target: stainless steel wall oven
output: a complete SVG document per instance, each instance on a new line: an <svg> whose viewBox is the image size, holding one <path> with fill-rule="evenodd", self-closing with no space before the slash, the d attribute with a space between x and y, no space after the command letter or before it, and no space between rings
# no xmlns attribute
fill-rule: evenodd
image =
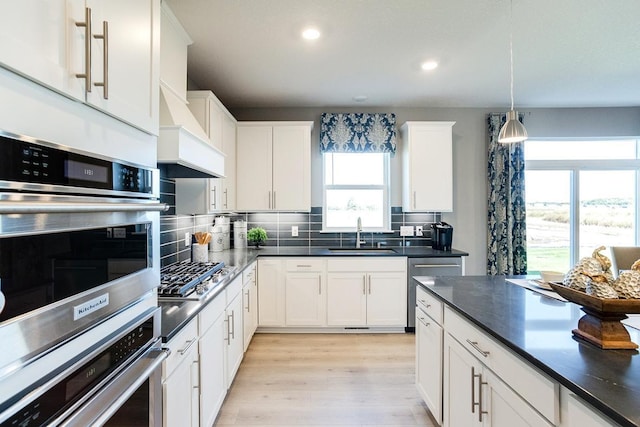
<svg viewBox="0 0 640 427"><path fill-rule="evenodd" d="M61 375L82 361L88 364L86 368L96 372L109 365L108 370L121 368L112 366L112 356L98 358L93 362L85 360L87 349L103 348L114 330L135 329L133 314L142 315L157 306L156 288L159 283L159 212L166 207L159 203L159 174L157 169L82 152L48 142L0 132L0 341L4 346L0 358L0 422L5 422L9 409L44 386L42 380L25 374L45 360L51 362L39 376L47 378ZM154 332L129 356L144 360L147 348L154 348ZM82 342L108 322L114 322L112 329L102 337L93 334L92 342ZM56 392L46 392L44 401L37 406L43 410ZM78 381L70 380L65 387L71 390ZM20 379L15 388L9 386Z"/></svg>

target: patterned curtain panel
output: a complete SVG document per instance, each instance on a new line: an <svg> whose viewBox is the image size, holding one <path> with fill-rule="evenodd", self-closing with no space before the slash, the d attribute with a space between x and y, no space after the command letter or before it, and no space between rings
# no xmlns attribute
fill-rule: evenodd
<svg viewBox="0 0 640 427"><path fill-rule="evenodd" d="M396 119L395 114L341 113L322 113L321 118L320 143L321 152L389 152L394 156L396 149Z"/></svg>
<svg viewBox="0 0 640 427"><path fill-rule="evenodd" d="M488 245L487 275L512 275L527 274L526 240L525 172L524 143L503 144L498 142L498 136L501 126L506 122L506 114L493 113L488 116L489 145L488 150ZM522 113L518 120L523 121Z"/></svg>

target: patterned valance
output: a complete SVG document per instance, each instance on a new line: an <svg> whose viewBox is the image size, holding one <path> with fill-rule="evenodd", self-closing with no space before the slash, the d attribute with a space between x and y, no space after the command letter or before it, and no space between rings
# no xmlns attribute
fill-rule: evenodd
<svg viewBox="0 0 640 427"><path fill-rule="evenodd" d="M321 152L388 152L395 155L396 147L396 119L395 114L363 113L323 113L321 117L320 144Z"/></svg>

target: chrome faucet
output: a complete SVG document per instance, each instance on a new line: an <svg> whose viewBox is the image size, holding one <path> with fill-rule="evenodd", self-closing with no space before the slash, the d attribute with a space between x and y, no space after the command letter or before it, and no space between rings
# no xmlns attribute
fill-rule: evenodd
<svg viewBox="0 0 640 427"><path fill-rule="evenodd" d="M361 219L359 216L357 220L356 239L356 248L360 248L362 243L363 244L367 242L363 240L361 240L360 234L362 231L362 224Z"/></svg>

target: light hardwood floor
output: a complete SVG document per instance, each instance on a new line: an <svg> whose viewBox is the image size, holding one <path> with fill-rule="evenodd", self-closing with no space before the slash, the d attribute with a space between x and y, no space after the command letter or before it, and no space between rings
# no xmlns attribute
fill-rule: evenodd
<svg viewBox="0 0 640 427"><path fill-rule="evenodd" d="M417 393L414 382L415 366L414 334L255 334L216 422L215 426L316 426L435 426L427 409Z"/></svg>

